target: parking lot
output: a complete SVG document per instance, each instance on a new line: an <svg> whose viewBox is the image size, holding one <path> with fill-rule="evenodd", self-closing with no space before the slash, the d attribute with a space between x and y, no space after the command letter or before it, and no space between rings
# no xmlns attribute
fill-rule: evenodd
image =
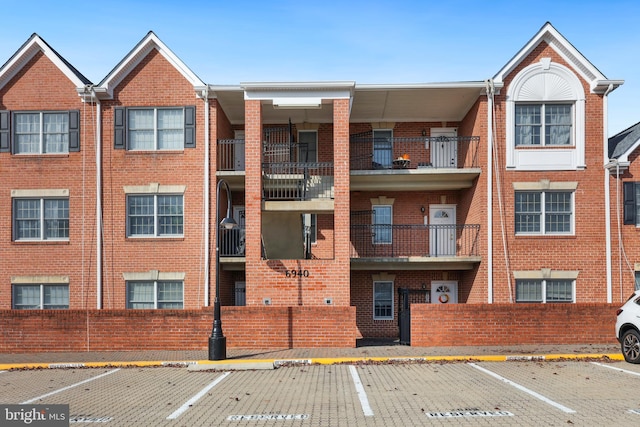
<svg viewBox="0 0 640 427"><path fill-rule="evenodd" d="M640 376L640 367L622 362L569 360L565 361L546 361L390 363L284 366L273 370L193 371L184 367L80 368L0 371L0 404L69 404L70 424L76 425L143 426L252 426L358 426L461 425L637 425L640 421L640 397L636 392Z"/></svg>

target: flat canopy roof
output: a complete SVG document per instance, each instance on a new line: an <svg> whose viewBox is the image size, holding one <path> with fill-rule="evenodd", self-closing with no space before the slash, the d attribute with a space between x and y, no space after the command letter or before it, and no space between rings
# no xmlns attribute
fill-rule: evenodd
<svg viewBox="0 0 640 427"><path fill-rule="evenodd" d="M453 122L462 120L481 94L485 93L486 81L471 82L412 84L368 84L358 85L354 83L350 88L343 83L275 83L245 84L238 86L209 86L210 96L216 97L232 124L241 124L245 123L244 110L245 99L261 99L263 103L263 124L287 123L291 119L292 123L333 123L333 107L331 99L339 98L336 94L336 87L343 91L347 90L351 101L351 109L350 122L354 123L407 121L424 122L428 121L441 122ZM290 105L284 109L276 104L284 92L291 99L300 100L300 106ZM302 100L315 99L318 105L303 105ZM259 88L259 95L254 95Z"/></svg>

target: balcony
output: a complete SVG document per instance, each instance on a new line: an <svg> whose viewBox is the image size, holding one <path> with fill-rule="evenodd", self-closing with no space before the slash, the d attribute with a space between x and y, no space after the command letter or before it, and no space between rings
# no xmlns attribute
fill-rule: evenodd
<svg viewBox="0 0 640 427"><path fill-rule="evenodd" d="M334 194L333 167L333 162L281 162L277 163L263 163L263 209L273 211L281 210L290 211L298 211L310 213L332 211ZM286 204L276 202L291 202Z"/></svg>
<svg viewBox="0 0 640 427"><path fill-rule="evenodd" d="M479 136L463 136L451 137L447 136L399 138L373 138L372 132L350 135L350 149L351 191L390 190L454 190L472 187L474 179L481 173L478 160Z"/></svg>
<svg viewBox="0 0 640 427"><path fill-rule="evenodd" d="M216 175L226 180L232 189L236 190L244 188L245 169L245 139L219 139L217 142L217 154Z"/></svg>
<svg viewBox="0 0 640 427"><path fill-rule="evenodd" d="M352 270L366 270L383 268L412 270L435 269L466 270L471 269L481 261L479 253L479 238L480 224L468 224L466 225L351 225L351 262Z"/></svg>

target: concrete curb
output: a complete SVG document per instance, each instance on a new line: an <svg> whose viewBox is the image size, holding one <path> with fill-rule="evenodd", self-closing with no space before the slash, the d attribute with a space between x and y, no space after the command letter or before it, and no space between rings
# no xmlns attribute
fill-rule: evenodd
<svg viewBox="0 0 640 427"><path fill-rule="evenodd" d="M0 371L26 369L61 369L84 368L168 367L185 367L191 371L220 370L243 370L274 369L280 367L302 365L321 365L354 364L442 362L467 362L471 361L490 362L523 361L546 361L596 359L608 359L614 361L624 361L623 355L618 353L608 354L599 354L560 354L520 355L450 356L426 356L422 357L410 356L388 357L349 357L294 359L229 359L221 361L198 360L190 361L135 361L101 362L69 363L20 363L0 364Z"/></svg>

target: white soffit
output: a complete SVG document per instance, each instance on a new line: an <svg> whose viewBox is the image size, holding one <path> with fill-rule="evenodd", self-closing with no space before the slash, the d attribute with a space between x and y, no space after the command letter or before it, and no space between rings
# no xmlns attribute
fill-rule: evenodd
<svg viewBox="0 0 640 427"><path fill-rule="evenodd" d="M358 85L355 92L350 122L395 121L458 121L462 120L479 97L486 93L486 82L461 82L457 83L415 84L411 85Z"/></svg>

